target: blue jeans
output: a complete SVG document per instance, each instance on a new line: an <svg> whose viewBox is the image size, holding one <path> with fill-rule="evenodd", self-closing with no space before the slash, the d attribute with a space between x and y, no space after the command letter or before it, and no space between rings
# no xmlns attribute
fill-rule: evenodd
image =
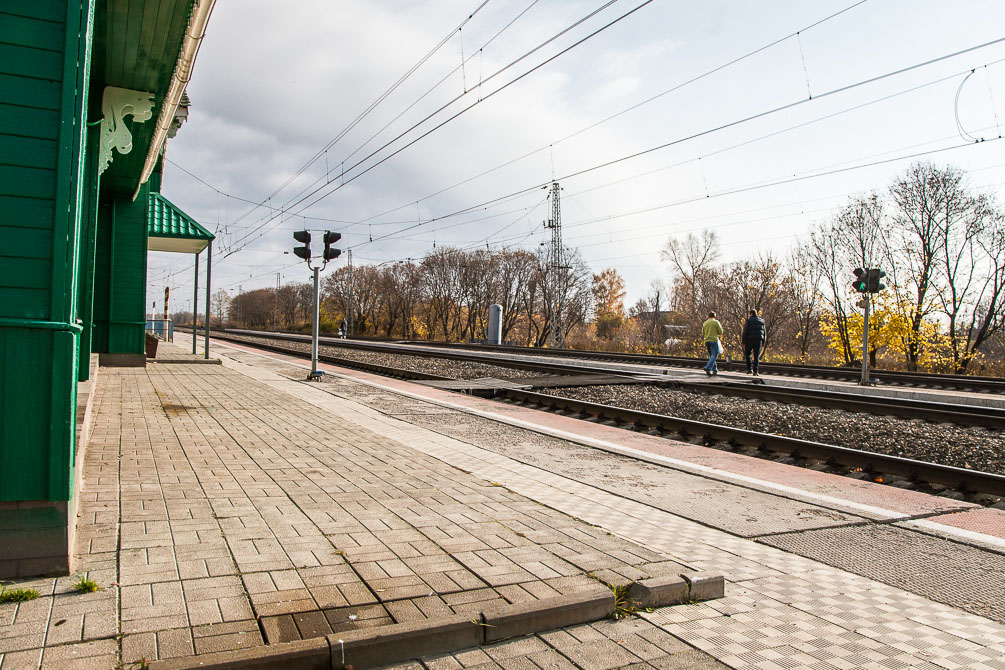
<svg viewBox="0 0 1005 670"><path fill-rule="evenodd" d="M709 354L709 361L704 367L705 370L714 374L718 373L716 361L718 354L718 344L717 340L712 342L706 342L706 346Z"/></svg>

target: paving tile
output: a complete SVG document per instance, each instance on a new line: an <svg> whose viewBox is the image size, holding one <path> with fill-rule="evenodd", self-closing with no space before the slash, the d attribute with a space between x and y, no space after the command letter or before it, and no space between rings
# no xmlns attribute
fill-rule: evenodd
<svg viewBox="0 0 1005 670"><path fill-rule="evenodd" d="M1005 637L1002 626L865 579L709 528L558 474L507 458L462 439L430 431L419 421L429 406L382 391L369 393L412 424L357 404L352 394L319 411L319 387L284 381L260 366L252 379L227 366L160 366L109 373L96 391L97 419L86 457L78 541L92 553L81 560L107 590L85 597L62 593L68 580L36 580L44 598L14 607L0 605L0 650L5 670L16 654L36 654L48 621L49 644L117 634L115 591L121 588L123 652L167 657L264 644L261 628L272 642L282 627L292 638L482 609L492 603L523 602L595 587L589 571L610 582L679 573L683 565L721 571L730 581L727 600L648 614L634 623L604 622L567 631L427 660L426 667L568 668L642 668L718 667L705 651L737 661L737 667L868 667L930 658L945 667L993 667ZM44 663L76 650L60 667L107 655L106 639L51 647ZM643 540L645 547L611 535L605 528ZM477 429L486 420L464 416L465 425ZM357 381L341 380L348 390L364 389ZM530 433L535 444L553 439ZM343 436L322 442L313 435ZM192 410L165 411L171 405Z"/></svg>

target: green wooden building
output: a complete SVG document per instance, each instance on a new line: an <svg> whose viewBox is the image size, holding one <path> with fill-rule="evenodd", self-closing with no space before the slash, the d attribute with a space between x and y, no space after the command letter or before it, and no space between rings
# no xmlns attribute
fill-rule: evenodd
<svg viewBox="0 0 1005 670"><path fill-rule="evenodd" d="M4 0L0 5L0 578L64 573L71 570L75 495L83 443L77 427L78 390L91 374L92 352L100 355L102 365L143 365L147 242L151 198L159 189L165 140L178 126L177 114L214 0Z"/></svg>

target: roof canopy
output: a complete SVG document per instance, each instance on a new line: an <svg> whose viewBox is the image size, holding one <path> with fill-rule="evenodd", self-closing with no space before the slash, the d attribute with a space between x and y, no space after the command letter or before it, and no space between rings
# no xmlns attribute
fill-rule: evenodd
<svg viewBox="0 0 1005 670"><path fill-rule="evenodd" d="M148 240L147 250L198 254L216 237L159 193L151 193L149 197Z"/></svg>

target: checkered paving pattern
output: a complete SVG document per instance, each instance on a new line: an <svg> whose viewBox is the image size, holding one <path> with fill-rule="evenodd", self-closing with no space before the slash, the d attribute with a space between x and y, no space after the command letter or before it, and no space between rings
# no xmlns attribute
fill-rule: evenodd
<svg viewBox="0 0 1005 670"><path fill-rule="evenodd" d="M1005 626L872 579L829 566L818 561L726 533L661 510L605 492L590 479L566 477L526 463L531 459L509 456L450 437L448 429L411 443L429 454L576 517L635 540L696 569L726 575L728 596L720 600L675 607L643 615L646 619L733 669L809 668L819 670L862 668L940 670L962 668L1005 669ZM334 392L347 398L357 397L357 383L340 379ZM415 431L415 427L375 417L389 431ZM315 396L312 402L328 407Z"/></svg>

